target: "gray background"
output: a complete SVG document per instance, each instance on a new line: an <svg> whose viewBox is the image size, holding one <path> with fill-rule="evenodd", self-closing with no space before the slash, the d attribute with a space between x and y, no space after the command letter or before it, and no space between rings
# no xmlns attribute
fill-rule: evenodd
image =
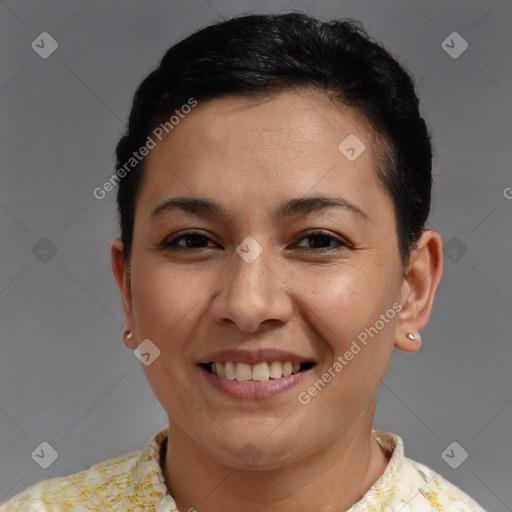
<svg viewBox="0 0 512 512"><path fill-rule="evenodd" d="M512 378L511 313L512 305L511 238L512 201L505 196L512 185L510 144L512 130L511 1L241 1L11 1L0 2L0 108L1 114L0 259L0 502L38 481L82 470L93 464L143 448L152 434L166 426L167 417L147 385L140 363L121 341L123 318L118 291L110 271L109 242L118 234L113 191L101 202L91 195L114 171L114 148L126 121L135 88L169 46L196 29L236 13L298 9L320 18L349 17L360 19L371 34L380 39L416 76L423 113L434 135L436 181L431 226L438 230L447 244L445 271L430 323L422 333L424 343L418 354L395 353L381 392L375 426L402 436L408 456L430 466L471 495L490 511L512 511ZM30 46L42 31L48 31L60 46L48 59L42 59ZM470 455L458 469L453 469L440 457L444 449L456 440ZM45 440L58 451L58 459L47 469L41 469L30 455ZM440 44L455 30L470 44L459 58L449 57ZM58 250L53 256L48 241L39 241L46 236Z"/></svg>

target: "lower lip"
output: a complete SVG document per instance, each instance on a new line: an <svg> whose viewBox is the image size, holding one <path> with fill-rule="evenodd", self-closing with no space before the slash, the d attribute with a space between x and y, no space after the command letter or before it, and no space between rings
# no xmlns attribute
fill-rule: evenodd
<svg viewBox="0 0 512 512"><path fill-rule="evenodd" d="M239 381L219 377L209 372L199 365L201 372L209 383L232 398L253 400L273 397L286 392L296 386L303 380L305 371L276 379L270 379L266 381L259 382L250 380L248 381Z"/></svg>

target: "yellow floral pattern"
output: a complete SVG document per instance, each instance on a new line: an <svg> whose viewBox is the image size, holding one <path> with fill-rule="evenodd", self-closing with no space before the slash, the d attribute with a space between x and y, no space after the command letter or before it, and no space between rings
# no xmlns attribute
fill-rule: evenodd
<svg viewBox="0 0 512 512"><path fill-rule="evenodd" d="M168 494L160 464L160 457L166 446L167 428L153 435L143 451L128 454L95 465L88 469L71 475L44 480L29 487L0 506L0 512L67 512L71 511L158 512L179 512L172 497ZM374 436L390 458L387 469L360 501L353 505L348 512L485 512L478 504L462 491L429 468L405 457L402 439L395 435L380 431L373 431Z"/></svg>

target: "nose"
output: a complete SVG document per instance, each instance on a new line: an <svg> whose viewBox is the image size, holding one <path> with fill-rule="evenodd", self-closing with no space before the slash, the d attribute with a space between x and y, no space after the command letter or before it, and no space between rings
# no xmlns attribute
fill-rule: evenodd
<svg viewBox="0 0 512 512"><path fill-rule="evenodd" d="M231 267L218 284L220 288L211 305L211 314L214 321L218 323L229 324L230 327L235 327L244 332L253 333L259 330L265 322L269 327L273 324L286 323L292 315L293 307L286 283L286 279L282 270L280 275L277 262L273 262L270 249L266 249L253 261L249 263L235 252L233 256L234 260Z"/></svg>

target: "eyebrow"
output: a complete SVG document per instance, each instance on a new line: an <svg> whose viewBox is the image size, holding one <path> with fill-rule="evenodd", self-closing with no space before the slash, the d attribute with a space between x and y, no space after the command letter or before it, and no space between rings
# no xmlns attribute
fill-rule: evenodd
<svg viewBox="0 0 512 512"><path fill-rule="evenodd" d="M367 222L371 222L369 215L360 208L342 197L330 195L317 195L298 198L289 200L279 206L274 215L277 220L282 220L292 216L308 214L322 209L334 207L343 208L358 215ZM174 197L166 200L159 204L153 211L150 217L153 218L163 213L175 209L180 209L188 213L206 216L215 216L225 220L229 217L228 213L220 203L207 199L191 197Z"/></svg>

